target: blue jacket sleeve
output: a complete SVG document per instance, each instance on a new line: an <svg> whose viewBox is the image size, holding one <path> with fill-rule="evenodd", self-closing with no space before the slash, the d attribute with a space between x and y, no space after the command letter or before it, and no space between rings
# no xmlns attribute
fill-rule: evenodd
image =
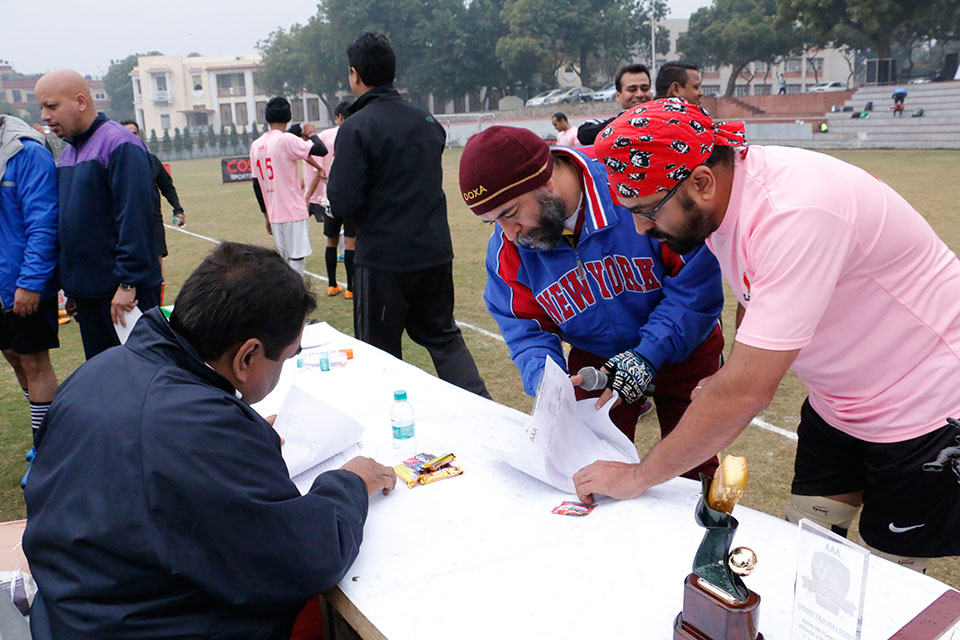
<svg viewBox="0 0 960 640"><path fill-rule="evenodd" d="M664 297L650 315L647 322L640 330L641 340L635 350L649 361L657 370L664 362L678 362L684 360L705 340L716 324L723 306L723 293L720 269L715 257L704 244L684 255L680 263L677 256L660 244L661 251L667 264L670 255L677 264L674 274L664 277L662 285Z"/></svg>
<svg viewBox="0 0 960 640"><path fill-rule="evenodd" d="M25 243L22 267L16 283L16 287L43 293L54 277L58 256L58 222L59 214L56 169L52 154L39 144L25 143L23 149L11 160L16 162L18 173L18 193L24 219Z"/></svg>
<svg viewBox="0 0 960 640"><path fill-rule="evenodd" d="M532 292L522 279L522 266L517 248L504 237L501 230L497 228L490 239L486 261L487 277L484 299L490 313L498 324L509 349L510 355L520 372L525 392L532 397L542 376L545 357L550 357L566 372L566 366L561 345L560 330L535 299Z"/></svg>
<svg viewBox="0 0 960 640"><path fill-rule="evenodd" d="M321 473L307 494L301 496L288 477L281 455L279 436L258 416L251 416L226 403L181 396L161 407L165 415L156 418L191 427L166 441L168 446L154 448L144 459L153 461L144 471L148 505L159 545L160 561L175 575L185 577L218 600L240 607L270 609L317 595L340 581L358 554L369 502L363 480L352 472L340 470ZM182 407L189 407L187 418Z"/></svg>
<svg viewBox="0 0 960 640"><path fill-rule="evenodd" d="M155 185L146 151L132 143L123 143L116 147L109 156L109 181L113 199L117 233L117 251L114 274L121 283L137 284L152 276L152 264L157 260L153 224L154 213L152 207Z"/></svg>

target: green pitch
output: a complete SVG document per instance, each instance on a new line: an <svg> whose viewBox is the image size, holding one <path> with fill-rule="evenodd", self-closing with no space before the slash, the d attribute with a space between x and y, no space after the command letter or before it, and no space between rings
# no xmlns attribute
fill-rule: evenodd
<svg viewBox="0 0 960 640"><path fill-rule="evenodd" d="M845 151L832 154L866 169L895 188L920 211L953 250L960 248L960 218L956 205L955 167L960 165L959 151ZM272 246L249 183L221 184L218 158L172 162L172 174L188 219L185 230L211 239L237 241ZM486 312L482 298L485 276L483 264L490 228L480 224L464 205L459 193L457 174L460 150L447 150L444 161L444 180L455 252L456 318L462 323L499 335L498 327ZM727 452L747 456L750 464L750 479L743 503L780 517L784 513L796 444L785 436L750 426ZM5 365L0 374L0 522L26 516L19 481L26 467L22 456L30 447L29 411L11 369ZM523 393L519 378L503 342L466 326L461 330L491 393L496 400L528 413L533 402ZM167 242L170 255L164 262L166 304L173 302L181 284L212 246L211 241L167 228ZM787 431L795 431L805 390L792 374L788 374L771 406L759 418ZM341 296L326 297L327 281L309 278L320 302L315 317L326 321L343 332L352 334L352 305ZM60 329L61 348L51 353L58 379L62 381L83 361L77 322L71 322ZM311 224L311 241L314 253L307 261L307 270L325 277L323 256L325 243L320 224ZM929 573L955 587L960 587L960 559L953 558L936 561ZM659 438L659 428L653 414L641 419L636 442L642 455ZM432 363L425 350L405 339L404 359L432 373ZM731 344L735 302L729 292L723 318L728 351ZM346 285L343 264L337 265L340 284ZM164 218L169 221L172 212L164 201ZM814 190L818 185L803 185Z"/></svg>

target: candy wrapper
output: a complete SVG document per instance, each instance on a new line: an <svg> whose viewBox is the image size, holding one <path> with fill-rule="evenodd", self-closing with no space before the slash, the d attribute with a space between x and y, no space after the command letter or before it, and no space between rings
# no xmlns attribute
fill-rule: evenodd
<svg viewBox="0 0 960 640"><path fill-rule="evenodd" d="M552 510L552 513L561 515L576 516L583 516L588 515L596 508L597 504L587 505L582 503L571 501L564 501L563 503Z"/></svg>
<svg viewBox="0 0 960 640"><path fill-rule="evenodd" d="M435 460L435 456L425 453L420 453L402 463L395 465L394 468L399 478L411 488L417 484L428 484L457 476L463 473L462 468L447 464L432 471L426 471L422 468L429 462Z"/></svg>

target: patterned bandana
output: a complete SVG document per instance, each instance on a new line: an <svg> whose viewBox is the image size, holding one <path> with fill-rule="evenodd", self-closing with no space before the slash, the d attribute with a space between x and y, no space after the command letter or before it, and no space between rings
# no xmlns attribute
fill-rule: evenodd
<svg viewBox="0 0 960 640"><path fill-rule="evenodd" d="M602 131L595 142L594 149L597 159L605 164L612 188L623 197L642 197L668 190L687 177L708 158L715 145L746 146L744 122L714 122L704 109L678 98L667 98L652 101L626 111Z"/></svg>

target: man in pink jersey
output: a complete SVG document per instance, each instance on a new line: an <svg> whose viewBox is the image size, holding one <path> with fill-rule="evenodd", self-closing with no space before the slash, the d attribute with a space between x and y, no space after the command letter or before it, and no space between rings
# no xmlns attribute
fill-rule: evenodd
<svg viewBox="0 0 960 640"><path fill-rule="evenodd" d="M866 544L891 559L923 571L931 557L960 554L960 472L938 460L948 457L960 431L948 418L960 414L960 262L915 209L887 185L858 168L828 156L800 149L744 146L741 123L716 123L699 107L670 98L630 109L599 135L595 146L622 204L633 211L637 230L677 247L706 240L739 302L736 342L723 369L702 381L679 425L638 466L597 461L574 476L581 499L591 500L594 493L631 499L730 444L770 402L783 376L791 367L810 391L802 408L789 520L805 517L844 532L861 506L860 533Z"/></svg>
<svg viewBox="0 0 960 640"><path fill-rule="evenodd" d="M306 257L312 254L309 241L308 210L307 204L319 181L319 173L315 176L306 196L301 191L297 160L303 160L319 170L319 166L311 156L325 156L328 150L316 135L312 125L307 125L304 132L311 136L311 142L285 133L286 125L291 119L290 103L284 97L275 97L266 104L265 118L270 128L252 143L250 153L250 164L255 178L253 184L261 209L265 216L267 233L273 235L277 250L288 264L300 274L304 274Z"/></svg>
<svg viewBox="0 0 960 640"><path fill-rule="evenodd" d="M333 213L326 196L326 184L334 156L333 152L337 131L349 113L350 101L344 100L337 104L334 110L336 126L321 132L317 135L330 152L319 160L321 169L318 187L311 198L309 205L309 214L315 216L318 222L322 221L324 235L326 239L325 262L329 284L328 289L328 296L335 296L344 290L338 285L336 276L337 264L337 251L341 227L344 232L344 261L347 283L347 287L343 294L346 299L353 299L353 265L355 252L356 230L353 220L342 220ZM310 184L318 172L310 164L303 164L304 184ZM294 125L290 130L298 133L294 128L300 125Z"/></svg>

